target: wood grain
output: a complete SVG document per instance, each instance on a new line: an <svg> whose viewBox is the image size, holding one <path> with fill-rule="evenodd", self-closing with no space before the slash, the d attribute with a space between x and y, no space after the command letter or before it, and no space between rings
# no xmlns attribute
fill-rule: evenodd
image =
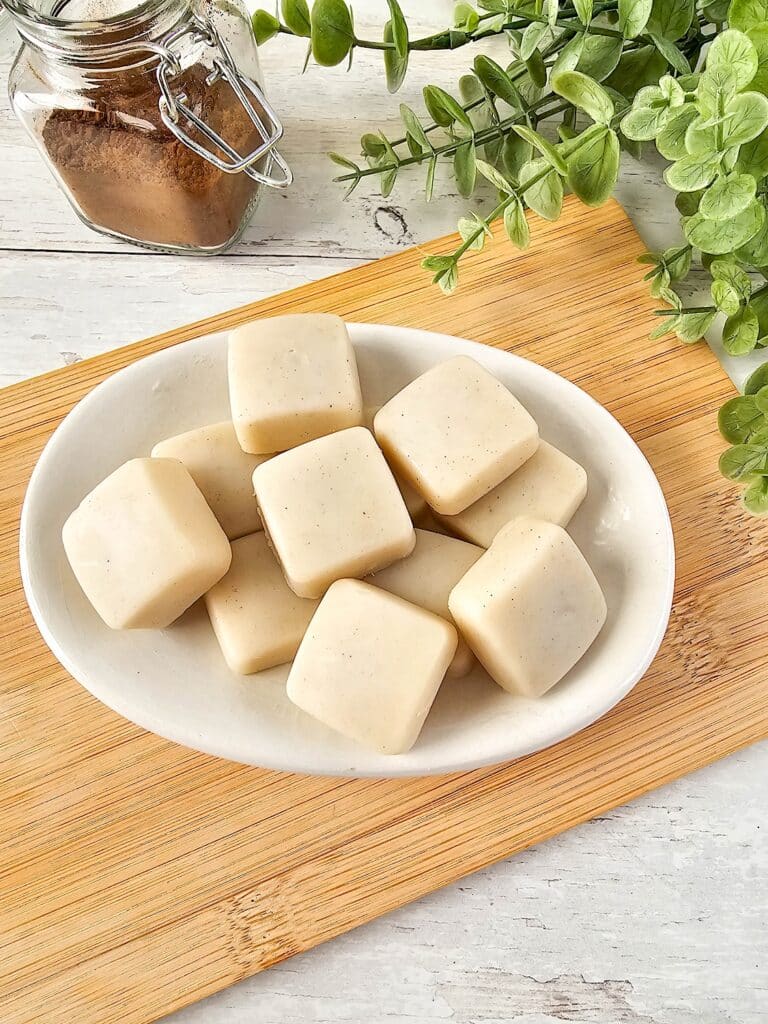
<svg viewBox="0 0 768 1024"><path fill-rule="evenodd" d="M744 521L728 485L717 474L716 408L733 389L708 349L647 340L651 304L632 258L642 247L623 211L614 203L592 212L572 203L558 224L534 223L534 246L522 255L499 240L467 262L458 296L444 299L427 285L413 250L8 388L0 396L0 702L0 937L0 1018L5 1024L146 1022L741 747L768 734L768 702L765 698L767 597L762 567L768 551L768 529L758 521ZM654 466L670 504L678 552L678 580L670 630L654 665L632 694L602 721L557 747L511 764L464 775L405 781L312 779L232 765L173 745L118 719L70 679L45 648L26 608L16 565L18 514L26 482L39 451L64 414L99 380L142 355L200 334L287 309L335 311L350 319L396 323L446 331L513 350L566 375L602 401L632 433ZM445 238L432 251L453 245Z"/></svg>

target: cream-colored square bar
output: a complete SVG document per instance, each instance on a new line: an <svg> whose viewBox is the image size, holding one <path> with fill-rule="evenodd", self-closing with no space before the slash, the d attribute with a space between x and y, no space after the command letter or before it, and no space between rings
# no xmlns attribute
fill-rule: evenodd
<svg viewBox="0 0 768 1024"><path fill-rule="evenodd" d="M152 456L179 459L188 470L230 540L262 529L252 487L252 476L255 468L270 456L245 453L238 442L232 422L226 421L195 429L159 442L152 450Z"/></svg>
<svg viewBox="0 0 768 1024"><path fill-rule="evenodd" d="M106 624L112 628L162 628L170 624L222 577L231 563L230 543L188 471L178 460L139 457L126 463L95 487L71 514L62 528L62 541L72 569L84 593Z"/></svg>
<svg viewBox="0 0 768 1024"><path fill-rule="evenodd" d="M209 590L204 599L212 625L226 662L233 671L240 674L250 674L287 662L293 657L317 606L317 602L300 598L290 589L263 532L243 537L232 543L232 564L224 577Z"/></svg>
<svg viewBox="0 0 768 1024"><path fill-rule="evenodd" d="M552 522L564 527L568 524L587 494L587 473L578 463L553 446L541 440L535 453L514 473L482 498L455 516L440 516L441 521L452 532L478 545L488 548L500 529L513 519L524 515Z"/></svg>
<svg viewBox="0 0 768 1024"><path fill-rule="evenodd" d="M584 557L566 531L556 524L522 517L503 527L486 553L471 568L450 594L449 607L462 633L491 676L505 689L529 697L539 697L559 682L590 647L606 619L606 603L598 583Z"/></svg>
<svg viewBox="0 0 768 1024"><path fill-rule="evenodd" d="M409 513L414 522L426 514L428 507L425 498L410 484L405 480L400 480L395 473L395 477ZM381 406L367 406L364 410L364 423L368 429L373 430L373 422L376 414Z"/></svg>
<svg viewBox="0 0 768 1024"><path fill-rule="evenodd" d="M406 752L415 743L454 653L457 641L456 629L444 619L367 583L354 580L340 580L332 585L320 603L296 655L287 682L288 697L297 706L326 725L362 745L390 755Z"/></svg>
<svg viewBox="0 0 768 1024"><path fill-rule="evenodd" d="M416 544L411 555L366 578L368 582L451 621L448 600L452 589L484 552L482 548L464 541L416 528ZM475 662L474 655L460 636L456 652L448 671L451 676L463 676L469 672Z"/></svg>
<svg viewBox="0 0 768 1024"><path fill-rule="evenodd" d="M346 577L363 577L410 553L416 541L413 526L396 482L370 431L362 427L355 427L320 438L271 458L256 469L253 480L256 496L266 530L291 588L301 597L319 598L333 581Z"/></svg>
<svg viewBox="0 0 768 1024"><path fill-rule="evenodd" d="M232 418L241 447L246 451L261 454L284 451L310 440L363 422L363 407L355 355L344 321L330 314L292 314L249 322L230 333L228 349L228 374Z"/></svg>
<svg viewBox="0 0 768 1024"><path fill-rule="evenodd" d="M439 513L450 515L457 514L491 490L532 456L538 445L537 424L514 396L491 374L470 357L458 356L435 366L408 385L380 409L374 420L375 434L396 474L414 486Z"/></svg>

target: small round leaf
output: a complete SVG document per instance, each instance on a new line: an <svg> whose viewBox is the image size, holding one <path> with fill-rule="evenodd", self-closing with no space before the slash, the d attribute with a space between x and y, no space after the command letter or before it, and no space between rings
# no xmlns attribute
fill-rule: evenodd
<svg viewBox="0 0 768 1024"><path fill-rule="evenodd" d="M342 62L354 44L354 32L350 12L345 0L315 0L311 13L311 29L312 53L316 62L322 66L333 66Z"/></svg>

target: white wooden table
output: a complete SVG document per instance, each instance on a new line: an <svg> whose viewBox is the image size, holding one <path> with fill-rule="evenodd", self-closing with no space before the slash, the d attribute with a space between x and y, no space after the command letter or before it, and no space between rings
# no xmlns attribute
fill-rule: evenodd
<svg viewBox="0 0 768 1024"><path fill-rule="evenodd" d="M173 1017L175 1024L304 1024L450 1020L454 1024L557 1024L757 1024L768 1019L768 744L746 751L228 990ZM223 257L205 260L150 254L90 233L76 221L34 150L14 121L5 101L0 109L0 384L6 384L352 266L451 230L466 204L445 181L431 205L423 203L420 174L404 176L389 200L363 188L344 205L325 153L330 148L354 156L360 133L374 126L394 131L399 99L419 108L421 87L429 80L450 87L471 62L467 51L416 57L400 97L386 94L379 54L358 54L352 72L312 70L298 78L304 46L283 40L264 47L262 58L270 95L286 123L285 151L297 178L290 194L268 196L238 248ZM626 161L618 195L651 248L672 244L677 239L677 217L657 164ZM446 0L411 0L402 4L426 28L448 23L452 5ZM358 27L379 26L385 15L383 2L356 0ZM744 364L729 368L740 378Z"/></svg>

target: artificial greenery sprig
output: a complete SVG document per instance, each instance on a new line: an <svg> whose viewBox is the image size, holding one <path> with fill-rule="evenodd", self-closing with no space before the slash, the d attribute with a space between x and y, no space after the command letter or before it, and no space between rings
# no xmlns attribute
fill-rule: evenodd
<svg viewBox="0 0 768 1024"><path fill-rule="evenodd" d="M457 288L461 262L483 246L493 221L501 218L511 243L524 249L531 239L525 208L550 221L559 216L567 189L589 205L600 205L611 195L618 177L622 150L638 158L650 142L669 163L663 177L675 193L684 238L678 245L642 256L651 293L664 302L653 337L673 331L684 343L696 342L722 316L724 349L736 356L768 345L768 283L768 230L768 0L480 0L456 3L453 26L413 39L398 0L386 0L390 15L378 40L358 37L347 1L280 0L278 17L260 10L253 18L258 40L289 34L308 39L308 55L322 66L351 60L356 49L381 50L389 90L397 91L406 76L410 53L471 47L480 49L455 93L433 84L424 89L425 116L401 103L402 135L396 138L368 131L361 138L362 159L330 154L343 171L337 178L350 192L365 180L376 179L383 195L390 195L401 174L425 167L425 197L433 197L438 164L449 164L461 195L472 197L481 179L494 185L498 197L488 213L471 212L459 219L460 243L452 253L429 256L422 263L445 292ZM759 387L725 407L720 426L732 446L720 462L726 477L748 484L744 500L751 512L768 515L768 370ZM710 302L686 306L676 288L699 262L711 276ZM510 61L499 63L481 51L483 42L492 37L508 40ZM761 425L747 435L733 427L734 417Z"/></svg>

